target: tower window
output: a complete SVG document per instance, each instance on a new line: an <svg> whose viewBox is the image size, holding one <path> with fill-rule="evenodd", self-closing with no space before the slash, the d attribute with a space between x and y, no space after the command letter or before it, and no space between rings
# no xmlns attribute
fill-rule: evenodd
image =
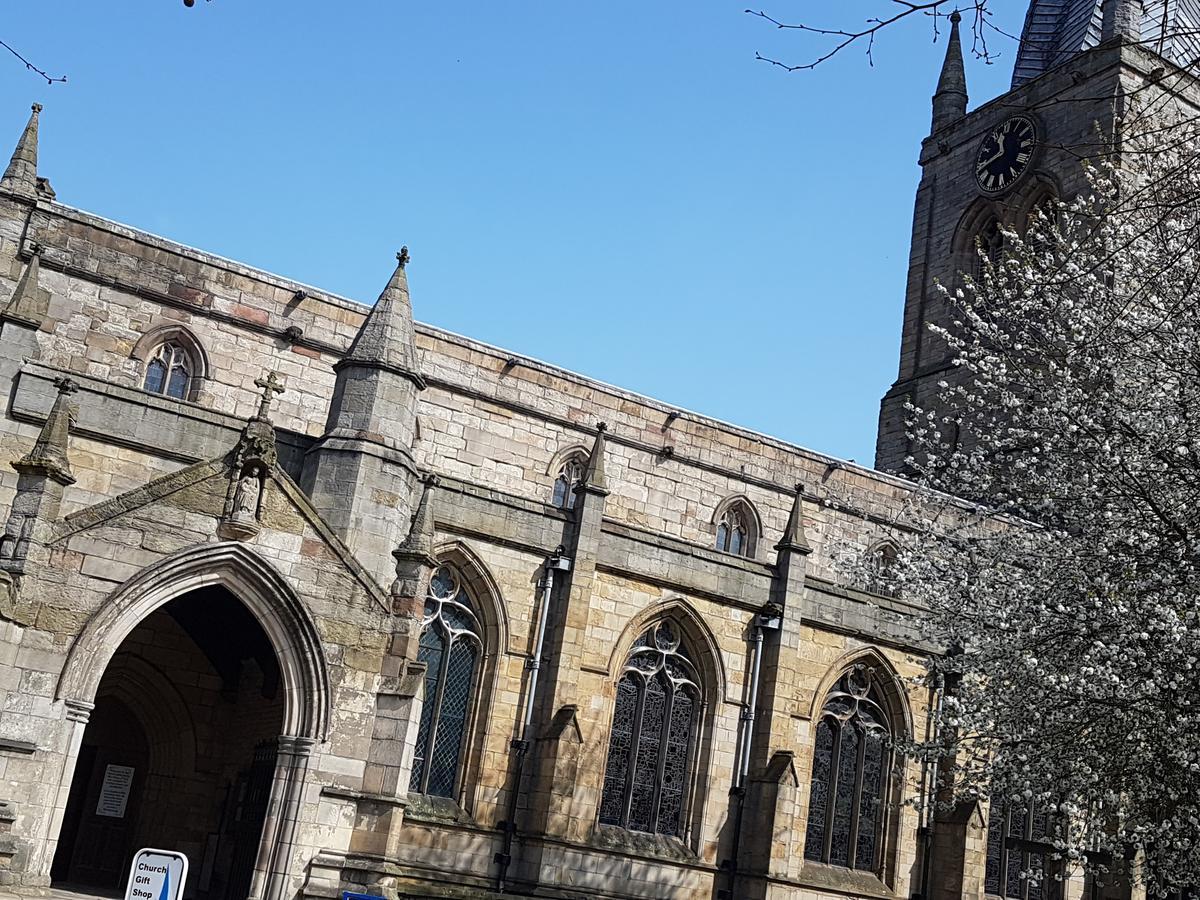
<svg viewBox="0 0 1200 900"><path fill-rule="evenodd" d="M682 832L687 787L700 713L700 677L675 625L663 621L646 631L633 646L618 684L599 817L599 822L635 831L677 836Z"/></svg>
<svg viewBox="0 0 1200 900"><path fill-rule="evenodd" d="M884 596L897 597L899 593L896 569L898 558L898 551L895 545L889 542L885 542L872 549L869 553L867 562L868 574L868 589L874 593Z"/></svg>

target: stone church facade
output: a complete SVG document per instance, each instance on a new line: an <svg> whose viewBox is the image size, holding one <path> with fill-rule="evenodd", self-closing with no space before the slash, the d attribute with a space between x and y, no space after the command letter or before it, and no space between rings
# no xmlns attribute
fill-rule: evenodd
<svg viewBox="0 0 1200 900"><path fill-rule="evenodd" d="M911 803L932 789L933 773L891 752L891 739L927 735L936 698L915 681L925 654L913 608L889 581L889 524L916 488L910 482L663 404L412 320L406 249L371 307L60 204L37 165L39 107L35 107L0 184L0 454L0 867L2 890L35 894L50 886L101 892L121 887L132 850L153 845L186 852L191 862L188 895L202 900L336 898L345 890L397 898L529 896L572 898L1056 897L1009 876L1038 848L1034 826L979 807L927 817ZM938 365L922 336L934 273L950 271L965 234L1078 184L1078 160L1060 148L1090 139L1112 103L1045 105L1091 84L1126 85L1165 64L1096 0L1100 35L1054 62L968 116L959 37L951 37L922 163L899 380L882 405L879 469L903 466L902 399L927 392ZM968 186L979 137L1017 108L1045 128L1036 161L1004 197L981 197ZM1073 879L1062 897L1133 896ZM867 560L857 580L839 563L846 557Z"/></svg>

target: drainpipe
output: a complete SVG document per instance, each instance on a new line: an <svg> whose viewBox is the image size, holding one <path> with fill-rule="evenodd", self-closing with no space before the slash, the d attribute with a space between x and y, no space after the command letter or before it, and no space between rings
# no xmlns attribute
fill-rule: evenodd
<svg viewBox="0 0 1200 900"><path fill-rule="evenodd" d="M556 572L566 573L570 570L571 560L564 555L565 547L560 545L552 556L547 559L543 569L542 588L537 614L537 630L533 656L525 663L529 674L525 708L518 737L510 742L510 748L516 752L516 762L510 792L506 819L502 824L504 836L502 850L494 855L494 861L498 864L497 890L502 893L506 891L508 869L511 862L511 853L516 827L515 822L520 794L523 783L524 768L530 744L529 735L535 707L538 681L551 600L554 588Z"/></svg>
<svg viewBox="0 0 1200 900"><path fill-rule="evenodd" d="M755 616L751 638L752 652L751 675L749 702L742 715L742 749L736 775L736 781L731 793L737 800L731 857L725 865L729 873L729 889L718 893L720 900L735 898L746 790L750 763L754 723L757 717L757 706L760 681L763 634L765 630L777 631L781 626L781 611L773 604L767 604Z"/></svg>
<svg viewBox="0 0 1200 900"><path fill-rule="evenodd" d="M918 831L923 843L919 889L913 896L922 900L928 896L928 885L932 866L933 832L932 808L937 799L936 774L932 777L930 771L932 765L936 773L936 763L931 763L927 757L922 763L920 794L921 798L921 810ZM935 734L940 717L942 701L942 693L935 684L931 684L927 709L927 719L925 740L928 745Z"/></svg>

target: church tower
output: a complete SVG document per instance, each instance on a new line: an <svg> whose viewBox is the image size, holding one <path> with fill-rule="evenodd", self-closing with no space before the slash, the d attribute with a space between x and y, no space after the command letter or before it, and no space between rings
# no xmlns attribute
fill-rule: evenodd
<svg viewBox="0 0 1200 900"><path fill-rule="evenodd" d="M1038 205L1053 197L1068 198L1085 186L1082 162L1108 152L1135 95L1143 104L1166 93L1195 110L1200 96L1200 81L1187 69L1200 55L1200 0L1031 0L1015 61L1011 90L967 113L967 91L957 13L953 16L946 55L933 100L932 130L922 145L919 162L923 170L916 197L902 329L898 377L882 400L875 460L877 469L902 473L910 450L905 421L908 402L928 409L935 403L939 381L953 382L955 375L946 347L928 326L946 321L948 311L938 286L954 287L964 273L978 270L979 252L1000 252L1003 227L1022 228Z"/></svg>

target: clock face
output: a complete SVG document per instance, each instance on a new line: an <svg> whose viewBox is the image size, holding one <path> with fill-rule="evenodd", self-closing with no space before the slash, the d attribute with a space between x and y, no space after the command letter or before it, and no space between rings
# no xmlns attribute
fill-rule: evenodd
<svg viewBox="0 0 1200 900"><path fill-rule="evenodd" d="M981 189L988 193L998 193L1008 189L1028 167L1037 143L1036 127L1032 119L1024 116L1015 116L1007 120L988 134L981 143L976 161L976 178Z"/></svg>

